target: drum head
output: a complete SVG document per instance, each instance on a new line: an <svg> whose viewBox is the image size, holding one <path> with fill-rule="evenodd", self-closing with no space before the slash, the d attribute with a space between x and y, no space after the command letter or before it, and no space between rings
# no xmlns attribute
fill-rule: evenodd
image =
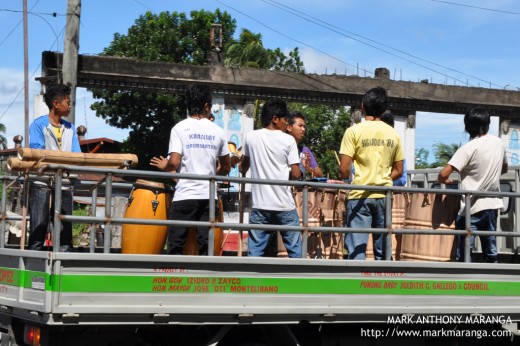
<svg viewBox="0 0 520 346"><path fill-rule="evenodd" d="M142 179L137 179L134 184L135 186L139 186L153 188L165 189L165 185L162 183L151 181L146 180Z"/></svg>

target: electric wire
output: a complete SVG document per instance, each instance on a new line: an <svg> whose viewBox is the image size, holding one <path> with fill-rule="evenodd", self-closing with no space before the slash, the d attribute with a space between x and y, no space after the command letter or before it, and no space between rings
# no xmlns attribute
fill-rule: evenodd
<svg viewBox="0 0 520 346"><path fill-rule="evenodd" d="M437 0L432 0L430 1L441 3L458 6L465 7L482 10L494 12L504 13L507 14L520 15L520 13L516 12L502 10L487 8L470 5L457 3L453 2Z"/></svg>
<svg viewBox="0 0 520 346"><path fill-rule="evenodd" d="M218 3L226 7L231 9L236 12L250 19L272 31L286 38L308 47L333 59L351 67L358 68L358 67L347 62L328 53L299 40L291 37L285 34L278 30L271 27L251 16L219 0L214 0ZM373 76L373 72L369 71L365 69L361 68L361 70Z"/></svg>
<svg viewBox="0 0 520 346"><path fill-rule="evenodd" d="M464 84L469 84L469 83L447 74L393 53L372 44L362 41L366 40L393 50L410 57L436 66L471 78L500 88L504 88L502 86L480 78L431 61L406 52L388 45L358 34L328 23L320 19L306 13L293 8L274 0L260 0L263 2L314 24L348 38L360 43L409 62L426 69ZM343 33L344 32L363 39L361 40Z"/></svg>

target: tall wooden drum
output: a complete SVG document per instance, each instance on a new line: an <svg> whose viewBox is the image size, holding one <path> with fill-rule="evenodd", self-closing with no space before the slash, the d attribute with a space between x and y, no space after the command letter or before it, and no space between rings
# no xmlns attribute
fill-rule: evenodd
<svg viewBox="0 0 520 346"><path fill-rule="evenodd" d="M161 183L139 179L134 184L127 205L124 216L126 218L136 218L156 220L167 220L172 198L172 189ZM123 224L122 229L122 243L121 247L122 253L129 254L159 254L163 253L164 248L167 235L167 225L161 225Z"/></svg>
<svg viewBox="0 0 520 346"><path fill-rule="evenodd" d="M308 194L308 227L341 227L344 225L345 207L345 203L347 192L334 189L309 189ZM343 258L343 234L339 232L308 232L307 258L329 259L339 259ZM303 225L303 220L302 216L303 208L303 199L301 189L294 192L295 203L300 219L301 224ZM277 257L288 257L287 251L283 243L283 240L279 232L277 232Z"/></svg>
<svg viewBox="0 0 520 346"><path fill-rule="evenodd" d="M404 224L404 229L431 230L449 230L455 228L455 221L460 205L460 196L450 195L430 194L414 193L409 195ZM400 259L407 261L449 261L454 259L454 235L403 234L402 237Z"/></svg>

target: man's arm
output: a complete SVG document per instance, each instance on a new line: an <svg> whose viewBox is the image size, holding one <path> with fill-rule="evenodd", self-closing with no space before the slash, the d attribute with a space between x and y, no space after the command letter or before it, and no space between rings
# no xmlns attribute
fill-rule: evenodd
<svg viewBox="0 0 520 346"><path fill-rule="evenodd" d="M239 166L239 171L244 175L246 174L250 167L250 159L248 156L244 155L242 155Z"/></svg>
<svg viewBox="0 0 520 346"><path fill-rule="evenodd" d="M392 182L393 181L400 178L403 174L404 161L402 160L401 160L393 163L391 175Z"/></svg>
<svg viewBox="0 0 520 346"><path fill-rule="evenodd" d="M504 174L508 172L508 163L506 162L504 162L502 166L501 174Z"/></svg>
<svg viewBox="0 0 520 346"><path fill-rule="evenodd" d="M289 180L296 180L300 179L301 175L301 170L300 172L299 164L291 164L290 167Z"/></svg>
<svg viewBox="0 0 520 346"><path fill-rule="evenodd" d="M350 169L352 161L352 159L349 155L340 154L339 176L341 180L345 179L349 179L350 177Z"/></svg>
<svg viewBox="0 0 520 346"><path fill-rule="evenodd" d="M311 173L312 177L322 177L323 173L310 149L309 149L307 153L305 153L309 155L307 159L307 155L305 155L306 159L304 163L302 160L302 163L307 172Z"/></svg>
<svg viewBox="0 0 520 346"><path fill-rule="evenodd" d="M454 171L456 171L458 170L454 167L448 164L439 172L439 174L437 180L440 183L448 184L452 183L452 180L449 179L450 174Z"/></svg>
<svg viewBox="0 0 520 346"><path fill-rule="evenodd" d="M220 156L218 160L219 160L218 170L216 172L217 175L225 176L226 175L230 172L231 168L231 163L230 156L228 153L227 155L221 156Z"/></svg>

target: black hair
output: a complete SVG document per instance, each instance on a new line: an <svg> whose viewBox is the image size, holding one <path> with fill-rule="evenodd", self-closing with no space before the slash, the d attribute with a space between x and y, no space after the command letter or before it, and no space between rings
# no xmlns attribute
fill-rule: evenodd
<svg viewBox="0 0 520 346"><path fill-rule="evenodd" d="M270 100L265 103L262 109L261 114L262 125L264 128L270 125L274 116L281 118L286 117L287 119L290 115L286 102L279 98L275 98Z"/></svg>
<svg viewBox="0 0 520 346"><path fill-rule="evenodd" d="M53 107L53 102L56 100L61 102L65 98L69 96L71 92L71 88L64 84L47 83L45 88L46 90L44 96L44 100L50 111Z"/></svg>
<svg viewBox="0 0 520 346"><path fill-rule="evenodd" d="M484 135L488 133L490 122L490 113L488 110L478 107L472 109L466 113L464 117L465 130L470 136L470 140L480 135Z"/></svg>
<svg viewBox="0 0 520 346"><path fill-rule="evenodd" d="M381 115L380 120L384 122L389 125L389 126L394 127L394 118L392 114L388 111Z"/></svg>
<svg viewBox="0 0 520 346"><path fill-rule="evenodd" d="M382 87L378 86L367 91L363 97L362 102L364 111L366 115L371 116L378 118L385 112L388 106L388 98L386 90Z"/></svg>
<svg viewBox="0 0 520 346"><path fill-rule="evenodd" d="M194 84L187 90L186 95L186 104L188 109L189 115L198 115L204 113L204 107L206 103L211 107L212 103L211 89L209 86L202 84Z"/></svg>
<svg viewBox="0 0 520 346"><path fill-rule="evenodd" d="M288 125L292 125L296 122L296 118L301 118L304 122L306 119L305 115L302 112L298 111L295 111L291 112L289 117L288 120Z"/></svg>

